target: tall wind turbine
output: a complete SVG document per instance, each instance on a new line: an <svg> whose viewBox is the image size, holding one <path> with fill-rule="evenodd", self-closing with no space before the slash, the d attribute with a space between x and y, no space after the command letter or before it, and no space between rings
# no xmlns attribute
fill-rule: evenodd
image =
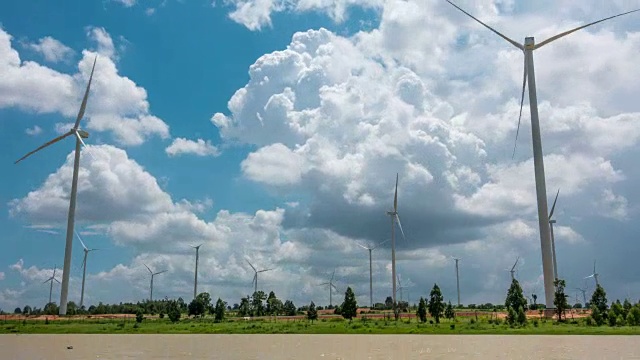
<svg viewBox="0 0 640 360"><path fill-rule="evenodd" d="M460 296L459 275L459 266L458 266L460 258L457 258L453 257L453 258L455 261L456 276L457 290L457 295L458 307L462 306L461 305Z"/></svg>
<svg viewBox="0 0 640 360"><path fill-rule="evenodd" d="M586 283L584 288L574 288L577 290L581 292L582 292L583 298L584 303L581 305L586 308L587 301L586 296L586 292L587 290Z"/></svg>
<svg viewBox="0 0 640 360"><path fill-rule="evenodd" d="M393 286L392 290L393 298L393 303L394 315L396 312L396 294L397 290L396 285L396 270L395 247L395 227L396 221L404 239L404 234L399 217L397 209L398 201L398 175L397 173L396 180L394 199L394 207L393 211L388 211L387 213L391 218L391 230L392 264L392 282Z"/></svg>
<svg viewBox="0 0 640 360"><path fill-rule="evenodd" d="M509 269L505 269L508 270L510 272L512 281L515 279L515 275L514 275L516 270L515 269L519 260L519 256L518 256L514 264L510 270Z"/></svg>
<svg viewBox="0 0 640 360"><path fill-rule="evenodd" d="M43 284L47 282L50 282L50 287L49 300L48 304L52 302L52 294L53 282L55 281L59 283L61 282L55 278L56 268L56 267L54 264L53 276L43 282Z"/></svg>
<svg viewBox="0 0 640 360"><path fill-rule="evenodd" d="M543 46L574 32L595 24L640 10L638 9L605 18L561 33L539 43L535 43L534 37L526 37L524 44L520 44L497 31L473 16L449 0L445 0L450 4L502 38L524 52L524 68L520 115L522 115L522 107L524 100L524 95L527 79L530 81L528 86L531 117L533 151L537 201L539 226L542 256L546 309L555 309L554 298L555 289L553 281L554 272L552 260L552 254L549 225L547 211L548 210L542 147L539 120L534 67L533 52ZM520 123L519 118L516 142Z"/></svg>
<svg viewBox="0 0 640 360"><path fill-rule="evenodd" d="M67 307L68 290L70 273L73 239L78 177L81 145L86 146L82 138L89 138L89 133L80 129L79 125L84 115L96 62L97 56L95 57L90 76L81 105L80 109L73 127L66 133L48 142L23 156L14 163L16 164L31 155L69 136L76 136L76 141L74 159L74 164L68 216L68 220L66 236L63 272L59 310L59 315L66 315Z"/></svg>
<svg viewBox="0 0 640 360"><path fill-rule="evenodd" d="M153 301L153 284L154 276L161 274L168 271L169 270L165 270L154 273L146 264L143 264L148 270L151 276L150 285L150 301Z"/></svg>
<svg viewBox="0 0 640 360"><path fill-rule="evenodd" d="M597 287L599 285L598 278L599 274L596 271L596 260L594 260L593 273L585 278L586 279L590 278L594 278Z"/></svg>
<svg viewBox="0 0 640 360"><path fill-rule="evenodd" d="M196 250L195 272L194 285L194 300L197 296L197 290L198 272L199 252L199 248L204 244L201 244L197 246L190 246Z"/></svg>
<svg viewBox="0 0 640 360"><path fill-rule="evenodd" d="M370 308L373 308L373 304L372 285L372 251L376 248L385 243L389 241L390 240L386 240L382 242L381 242L376 245L372 247L368 247L360 244L356 242L356 244L364 249L368 250L369 254L370 282Z"/></svg>
<svg viewBox="0 0 640 360"><path fill-rule="evenodd" d="M324 285L328 285L330 293L330 305L328 306L332 307L332 290L335 289L337 290L337 288L333 283L334 278L335 274L335 268L332 275L332 276L329 282L327 282L320 284L321 286Z"/></svg>
<svg viewBox="0 0 640 360"><path fill-rule="evenodd" d="M258 274L264 272L266 272L272 270L274 269L272 268L260 270L256 270L256 268L247 260L246 260L254 271L254 276L252 282L254 285L254 293L257 292Z"/></svg>
<svg viewBox="0 0 640 360"><path fill-rule="evenodd" d="M552 248L553 262L554 275L554 279L558 279L557 265L556 258L555 242L553 228L553 224L556 223L556 220L552 218L555 208L559 193L559 188L558 190L552 206L551 210L549 214L549 218L550 232Z"/></svg>
<svg viewBox="0 0 640 360"><path fill-rule="evenodd" d="M84 296L85 282L86 273L87 259L88 253L92 251L99 250L97 249L88 249L80 236L76 231L76 236L77 236L83 247L84 254L83 263L83 271L82 286L81 290L80 309L83 305Z"/></svg>

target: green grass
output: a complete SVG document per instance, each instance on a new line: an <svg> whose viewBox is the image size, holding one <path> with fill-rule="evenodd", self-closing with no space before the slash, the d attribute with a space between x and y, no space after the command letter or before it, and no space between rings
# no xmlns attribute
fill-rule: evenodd
<svg viewBox="0 0 640 360"><path fill-rule="evenodd" d="M246 321L235 319L221 323L215 323L210 319L183 319L177 323L172 323L166 319L146 319L135 328L135 321L130 319L124 322L120 320L69 320L51 321L47 324L41 320L0 322L0 333L8 334L12 333L29 334L37 333L50 334L155 334L188 334L192 333L219 334L540 334L565 334L640 335L640 327L632 327L586 326L582 320L577 324L560 324L550 321L539 321L538 326L533 326L533 321L529 321L527 326L519 328L512 328L504 324L491 324L486 318L474 323L469 318L462 318L452 322L446 320L439 324L418 324L414 320L409 323L405 320L398 321L370 320L364 321L357 319L351 322L340 319L320 320L312 324L304 320L288 321L258 320Z"/></svg>

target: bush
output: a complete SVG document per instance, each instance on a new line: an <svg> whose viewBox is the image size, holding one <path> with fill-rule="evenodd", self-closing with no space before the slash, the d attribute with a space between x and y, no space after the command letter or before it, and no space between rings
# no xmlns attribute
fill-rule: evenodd
<svg viewBox="0 0 640 360"><path fill-rule="evenodd" d="M162 312L159 313L159 318L162 319L165 317L165 314Z"/></svg>
<svg viewBox="0 0 640 360"><path fill-rule="evenodd" d="M537 319L536 319L532 321L534 322L533 323L534 327L538 327L539 325L539 323Z"/></svg>
<svg viewBox="0 0 640 360"><path fill-rule="evenodd" d="M143 313L141 309L138 309L136 312L136 323L141 323L143 321L144 317Z"/></svg>
<svg viewBox="0 0 640 360"><path fill-rule="evenodd" d="M450 324L450 330L455 330L455 324Z"/></svg>

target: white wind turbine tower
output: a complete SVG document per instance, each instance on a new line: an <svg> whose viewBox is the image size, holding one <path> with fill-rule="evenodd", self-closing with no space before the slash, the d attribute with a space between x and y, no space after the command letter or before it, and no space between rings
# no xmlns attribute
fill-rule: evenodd
<svg viewBox="0 0 640 360"><path fill-rule="evenodd" d="M194 285L194 300L197 296L197 289L198 273L199 253L199 248L204 244L201 244L197 246L190 246L196 250L195 272Z"/></svg>
<svg viewBox="0 0 640 360"><path fill-rule="evenodd" d="M89 252L99 250L97 249L88 249L80 236L76 231L76 236L77 236L83 247L84 254L83 263L83 276L82 280L81 297L79 307L81 308L83 305L84 296L85 282L86 273L87 261L87 257Z"/></svg>
<svg viewBox="0 0 640 360"><path fill-rule="evenodd" d="M335 289L337 290L337 288L333 283L334 278L335 274L335 268L329 282L327 282L320 284L321 286L324 285L328 285L330 294L330 305L328 306L332 307L332 290Z"/></svg>
<svg viewBox="0 0 640 360"><path fill-rule="evenodd" d="M596 260L594 260L593 273L583 279L594 278L596 286L596 288L599 284L598 279L599 274L596 271Z"/></svg>
<svg viewBox="0 0 640 360"><path fill-rule="evenodd" d="M605 18L558 34L536 44L533 37L526 37L523 45L507 37L479 20L449 0L445 0L450 4L502 38L524 52L524 68L520 115L521 116L527 78L529 82L529 97L531 117L533 151L539 226L542 257L546 309L555 309L554 298L555 289L553 281L554 272L552 260L552 254L549 225L547 211L548 210L542 147L539 120L535 78L533 52L543 46L574 32L595 24L617 17L638 11L638 9ZM520 118L517 126L519 131ZM517 142L518 130L515 137Z"/></svg>
<svg viewBox="0 0 640 360"><path fill-rule="evenodd" d="M372 247L368 247L360 244L356 242L356 244L364 249L368 250L369 254L369 259L370 279L370 307L373 308L373 304L372 283L372 251L376 248L385 243L389 241L390 240L386 240L382 242L381 242L376 245Z"/></svg>
<svg viewBox="0 0 640 360"><path fill-rule="evenodd" d="M457 290L457 297L458 307L462 306L461 305L460 296L459 275L459 260L461 260L461 258L458 258L452 257L455 261L456 276Z"/></svg>
<svg viewBox="0 0 640 360"><path fill-rule="evenodd" d="M143 264L148 270L151 276L150 285L150 301L153 301L153 284L154 276L161 274L168 271L169 270L165 270L154 273L146 264Z"/></svg>
<svg viewBox="0 0 640 360"><path fill-rule="evenodd" d="M16 164L31 155L69 136L76 136L76 141L74 159L74 164L68 218L65 247L62 284L61 285L61 295L59 309L59 315L66 315L70 271L73 240L75 211L76 203L79 166L81 145L86 146L82 139L90 137L88 133L80 129L79 125L84 115L96 62L97 56L95 57L90 76L81 105L80 109L73 127L66 133L48 142L23 156L15 162Z"/></svg>
<svg viewBox="0 0 640 360"><path fill-rule="evenodd" d="M549 220L550 232L552 248L553 262L554 275L554 279L558 279L557 265L556 258L555 241L553 229L553 224L555 224L556 220L552 218L555 208L559 193L559 188L558 190L552 206L551 210L549 214Z"/></svg>
<svg viewBox="0 0 640 360"><path fill-rule="evenodd" d="M53 276L43 282L43 284L47 282L50 282L50 287L49 300L48 304L52 302L52 294L53 282L55 281L59 283L61 282L55 278L56 268L56 267L54 264Z"/></svg>
<svg viewBox="0 0 640 360"><path fill-rule="evenodd" d="M254 276L252 282L254 285L254 293L257 292L258 274L264 272L266 272L274 269L272 268L260 270L256 270L256 269L249 261L245 259L249 264L254 271Z"/></svg>
<svg viewBox="0 0 640 360"><path fill-rule="evenodd" d="M393 289L392 287L393 303L394 313L396 313L396 294L397 290L396 285L396 270L395 247L395 223L397 223L404 239L404 234L399 217L397 209L398 197L398 175L397 173L396 180L394 199L394 207L393 211L388 211L387 213L391 218L391 226L392 268L392 279Z"/></svg>

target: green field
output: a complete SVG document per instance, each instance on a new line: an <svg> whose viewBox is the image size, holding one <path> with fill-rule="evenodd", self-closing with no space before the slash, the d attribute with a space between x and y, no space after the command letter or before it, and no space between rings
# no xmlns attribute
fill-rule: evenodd
<svg viewBox="0 0 640 360"><path fill-rule="evenodd" d="M559 323L549 320L529 321L525 327L511 328L503 323L497 325L487 319L481 319L476 322L466 318L460 318L452 322L446 321L439 324L418 323L414 320L386 321L382 319L368 320L356 319L351 322L340 318L324 319L311 323L306 320L275 320L260 319L247 321L240 319L231 319L221 323L215 323L210 319L183 319L175 324L166 319L146 319L138 325L133 319L122 320L100 319L46 321L36 320L19 321L11 320L0 322L0 333L47 334L137 334L174 334L197 333L226 334L388 334L558 334L568 334L585 335L589 334L616 335L640 335L640 327L630 327L588 326L581 320L576 323Z"/></svg>

